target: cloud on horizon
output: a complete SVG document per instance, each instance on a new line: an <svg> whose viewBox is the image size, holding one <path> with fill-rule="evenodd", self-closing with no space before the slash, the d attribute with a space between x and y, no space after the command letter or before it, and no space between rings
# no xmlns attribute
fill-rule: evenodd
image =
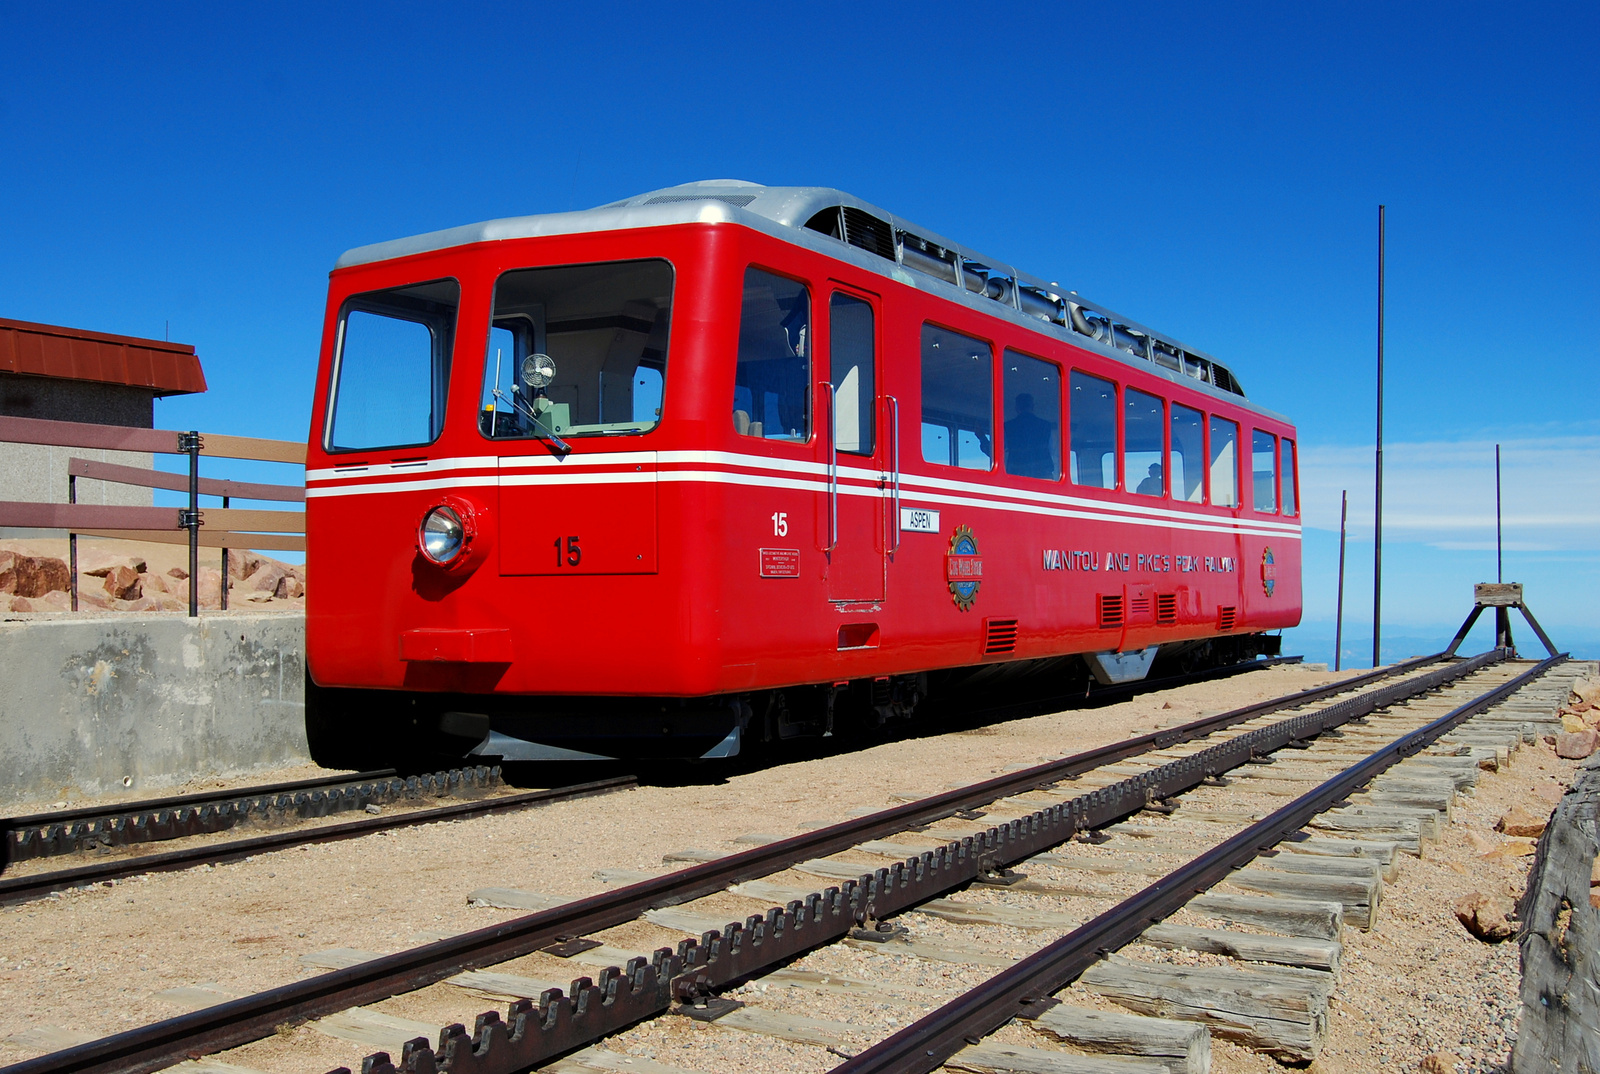
<svg viewBox="0 0 1600 1074"><path fill-rule="evenodd" d="M1493 551L1495 544L1494 440L1392 442L1385 445L1384 541L1413 541L1449 551ZM1584 559L1600 556L1600 435L1565 435L1501 440L1503 536L1506 550L1524 553L1566 553ZM1362 446L1304 446L1300 471L1306 527L1338 532L1341 489L1350 490L1349 533L1370 540L1373 521L1373 448Z"/></svg>

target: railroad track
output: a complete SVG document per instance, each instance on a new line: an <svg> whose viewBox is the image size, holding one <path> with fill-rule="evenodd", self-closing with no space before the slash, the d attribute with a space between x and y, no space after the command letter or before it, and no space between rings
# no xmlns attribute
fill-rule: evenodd
<svg viewBox="0 0 1600 1074"><path fill-rule="evenodd" d="M440 797L485 798L501 786L501 768L497 765L459 768L405 776L391 769L271 784L0 818L0 872L15 863L214 834L248 824L293 823L395 805L410 807ZM493 797L486 806L405 813L402 818L305 829L298 833L198 847L180 852L110 860L31 877L0 880L0 904L22 901L69 888L155 871L225 861L301 843L349 838L401 826L513 809L574 796L558 790ZM987 708L968 717L984 720L1008 718L1090 698L1100 704L1129 695L1226 677L1301 660L1293 657L1254 661L1177 676L1095 689L1088 693L1039 698ZM624 777L581 784L583 794L635 785Z"/></svg>
<svg viewBox="0 0 1600 1074"><path fill-rule="evenodd" d="M61 891L100 884L133 876L226 862L296 846L345 840L401 828L508 812L635 787L635 777L623 776L554 788L497 795L481 793L462 801L431 807L422 807L332 824L317 825L136 856L110 858L82 866L0 879L0 905L28 901ZM404 789L416 780L395 776L379 782ZM392 802L398 799L411 804L423 800L423 795L401 793L385 800ZM363 789L373 784L360 784L347 799L359 800ZM498 769L483 769L492 774L498 783ZM461 770L437 775L458 775Z"/></svg>
<svg viewBox="0 0 1600 1074"><path fill-rule="evenodd" d="M1379 761L1362 752L1349 779L1363 781L1556 664L1553 660L1514 678L1497 651L1455 664L1424 658L1349 681L1251 706L1015 773L477 930L393 955L370 957L316 977L17 1064L15 1074L61 1071L148 1071L271 1035L278 1027L335 1014L444 981L524 996L508 1010L480 1015L472 1035L459 1025L396 1046L403 1069L487 1072L527 1069L670 1010L707 1016L725 1013L725 989L850 936L885 954L905 942L880 923L899 915L974 915L948 896L970 886L971 897L1071 895L1076 904L1114 896L1081 883L1105 870L1074 857L1100 849L1071 837L1120 840L1138 813L1184 829L1226 773L1246 766L1252 780L1270 754L1287 748L1308 759L1346 724L1344 743L1372 734L1358 723L1381 711ZM1173 913L1214 873L1221 875L1277 841L1239 822L1244 831L1223 841L1220 857L1151 886L1167 903L1096 917L1093 958L1146 932L1152 918ZM699 936L631 960L583 938L641 918ZM597 968L565 993L531 977L473 972L546 950ZM909 1069L931 1069L980 1032L967 1023L947 1033L942 1012L924 1018ZM687 928L712 921L692 900L728 894L786 904L727 927ZM981 1021L1014 1017L1022 1000L1048 996L1038 977L1002 998L954 1004ZM1463 695L1445 720L1429 720L1392 709L1441 689ZM795 867L842 881L800 889L779 873ZM1031 858L1030 873L1062 869L1078 880L1018 879L1011 867ZM1303 825L1316 810L1298 799L1273 823ZM879 1062L871 1048L849 1060L846 1069L903 1069L861 1065ZM563 1069L588 1070L602 1052L580 1051ZM1468 755L1443 766L1474 771L1479 758ZM719 1021L732 1027L752 1016L741 1009ZM395 1061L381 1054L367 1064L377 1074ZM1082 959L1082 930L1067 932ZM1082 972L1055 960L1051 974ZM1348 796L1355 784L1323 793ZM1219 812L1210 822L1238 820ZM888 1048L902 1033L872 1047ZM797 889L804 898L778 898Z"/></svg>
<svg viewBox="0 0 1600 1074"><path fill-rule="evenodd" d="M0 865L100 848L149 843L223 831L251 821L314 819L396 802L459 795L471 796L491 791L501 783L500 767L477 766L404 776L391 769L165 797L107 805L0 818Z"/></svg>

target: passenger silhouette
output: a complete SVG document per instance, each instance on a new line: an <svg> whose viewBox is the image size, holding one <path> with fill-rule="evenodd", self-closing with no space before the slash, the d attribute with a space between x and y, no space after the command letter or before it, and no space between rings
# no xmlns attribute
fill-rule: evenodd
<svg viewBox="0 0 1600 1074"><path fill-rule="evenodd" d="M1141 495L1160 496L1164 493L1163 469L1160 463L1152 463L1149 468L1147 477L1141 481L1135 492Z"/></svg>
<svg viewBox="0 0 1600 1074"><path fill-rule="evenodd" d="M1058 476L1058 453L1054 449L1055 425L1034 414L1034 397L1028 393L1020 393L1014 400L1016 415L1005 423L1005 437L1006 469L1009 474L1055 480Z"/></svg>

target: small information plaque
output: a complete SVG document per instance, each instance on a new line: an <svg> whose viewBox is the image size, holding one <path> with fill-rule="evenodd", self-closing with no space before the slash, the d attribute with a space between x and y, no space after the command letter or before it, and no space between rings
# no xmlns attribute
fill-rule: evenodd
<svg viewBox="0 0 1600 1074"><path fill-rule="evenodd" d="M759 548L760 576L764 578L798 578L800 574L800 550L780 548Z"/></svg>
<svg viewBox="0 0 1600 1074"><path fill-rule="evenodd" d="M900 527L902 531L912 532L933 533L940 533L940 512L936 510L901 507L900 512Z"/></svg>

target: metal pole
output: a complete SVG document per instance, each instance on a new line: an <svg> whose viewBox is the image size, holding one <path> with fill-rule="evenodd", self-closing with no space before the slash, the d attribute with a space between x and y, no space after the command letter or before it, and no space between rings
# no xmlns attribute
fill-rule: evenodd
<svg viewBox="0 0 1600 1074"><path fill-rule="evenodd" d="M1502 527L1501 517L1502 511L1501 488L1501 465L1500 446L1497 442L1495 449L1496 477L1496 537L1497 559L1497 582L1503 583L1503 560Z"/></svg>
<svg viewBox="0 0 1600 1074"><path fill-rule="evenodd" d="M69 533L70 608L74 611L79 610L78 555L77 533ZM69 504L76 504L76 475L69 475Z"/></svg>
<svg viewBox="0 0 1600 1074"><path fill-rule="evenodd" d="M181 523L189 531L189 617L198 617L198 536L200 524L199 497L199 456L203 440L197 430L179 436L179 449L188 455L189 465L189 505L187 511L182 513Z"/></svg>
<svg viewBox="0 0 1600 1074"><path fill-rule="evenodd" d="M1382 548L1383 487L1384 355L1384 264L1385 206L1380 204L1378 218L1377 388L1376 398L1375 512L1374 533L1373 648L1372 667L1380 667Z"/></svg>
<svg viewBox="0 0 1600 1074"><path fill-rule="evenodd" d="M230 558L229 550L225 545L221 551L221 570L222 578L219 604L221 610L226 611L228 607L228 597ZM226 510L229 506L230 500L229 496L222 496L222 507Z"/></svg>
<svg viewBox="0 0 1600 1074"><path fill-rule="evenodd" d="M1340 533L1335 652L1334 671L1340 671L1342 647L1342 619L1344 594L1347 508L1347 489L1341 492L1341 522Z"/></svg>

